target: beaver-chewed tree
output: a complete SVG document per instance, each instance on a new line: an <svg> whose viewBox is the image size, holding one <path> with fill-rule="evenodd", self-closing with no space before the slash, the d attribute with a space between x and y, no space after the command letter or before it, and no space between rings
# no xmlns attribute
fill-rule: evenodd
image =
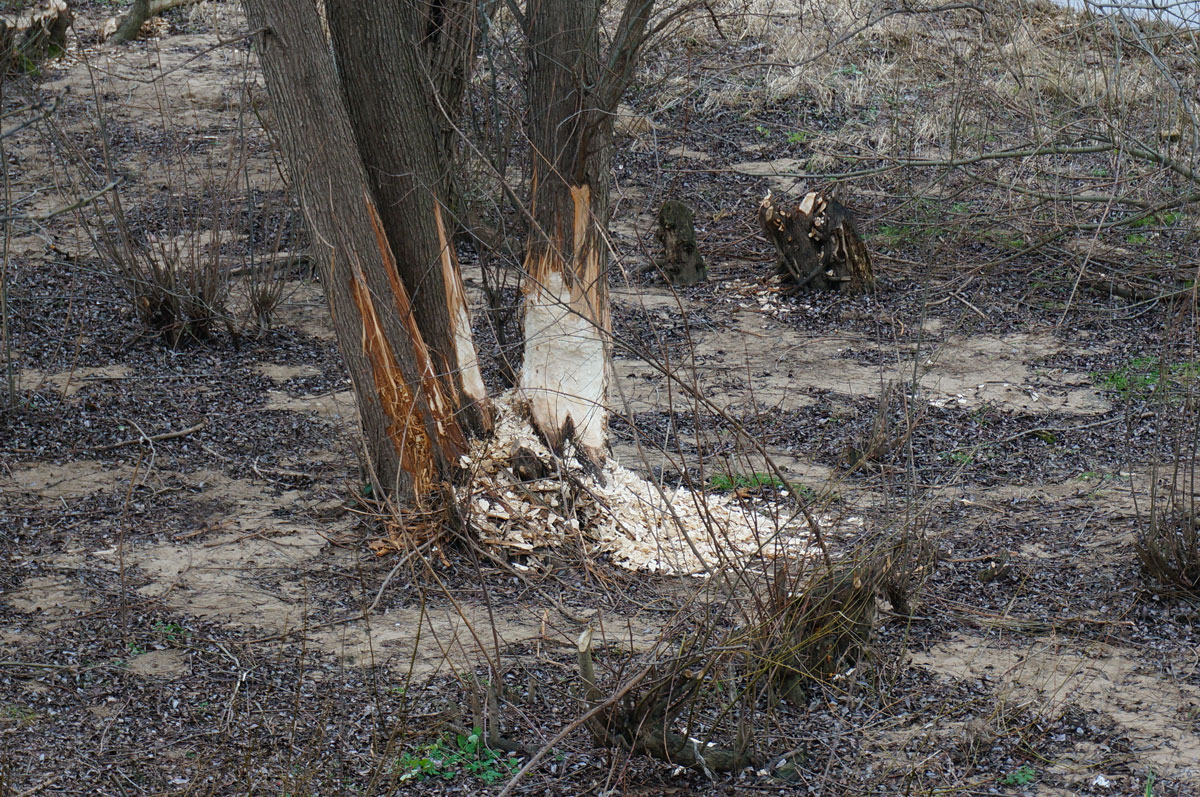
<svg viewBox="0 0 1200 797"><path fill-rule="evenodd" d="M278 134L314 245L341 350L354 385L373 483L418 509L453 500L450 486L462 475L461 459L471 440L491 433L491 417L477 359L453 234L454 122L470 79L476 46L490 24L480 17L503 8L516 16L528 62L531 169L531 233L526 261L525 370L520 381L535 427L551 444L574 443L597 462L606 450L605 395L608 349L607 249L603 244L608 216L613 112L645 40L655 0L626 0L605 52L599 39L603 0L543 0L524 9L473 0L324 0L324 20L312 0L244 0L274 107Z"/></svg>
<svg viewBox="0 0 1200 797"><path fill-rule="evenodd" d="M828 191L808 192L795 206L777 202L769 192L759 206L758 217L764 234L775 246L777 253L777 271L794 290L810 287L821 290L834 289L854 293L865 292L875 283L868 252L858 232L853 214Z"/></svg>

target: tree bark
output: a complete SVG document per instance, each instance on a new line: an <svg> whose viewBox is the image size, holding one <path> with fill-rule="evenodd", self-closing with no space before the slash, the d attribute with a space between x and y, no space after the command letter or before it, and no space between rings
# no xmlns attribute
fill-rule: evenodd
<svg viewBox="0 0 1200 797"><path fill-rule="evenodd" d="M312 0L244 0L250 29L265 28L258 38L259 53L277 119L278 134L312 237L339 344L351 375L364 429L366 451L377 487L424 505L441 482L453 476L467 440L456 413L455 396L446 389L439 353L427 344L414 312L408 288L400 278L393 250L361 159L320 20Z"/></svg>
<svg viewBox="0 0 1200 797"><path fill-rule="evenodd" d="M436 375L464 432L478 435L489 428L485 389L476 356L465 292L452 239L454 224L443 202L451 193L452 156L437 124L451 110L442 104L458 97L442 98L432 93L421 43L433 35L429 31L431 8L462 4L432 2L423 10L415 0L374 0L369 4L346 0L328 0L327 15L349 117L388 241L396 258L400 278L410 298L415 320L433 356Z"/></svg>
<svg viewBox="0 0 1200 797"><path fill-rule="evenodd" d="M150 0L134 0L130 9L118 24L117 29L110 40L112 44L120 44L136 39L142 26L150 16Z"/></svg>
<svg viewBox="0 0 1200 797"><path fill-rule="evenodd" d="M679 200L667 200L661 207L657 217L657 236L664 249L664 255L659 265L662 272L673 285L693 285L707 280L706 265L697 245L693 212L689 206Z"/></svg>
<svg viewBox="0 0 1200 797"><path fill-rule="evenodd" d="M73 19L71 11L63 0L50 0L40 8L29 9L19 14L0 16L0 58L4 61L3 68L8 69L14 59L36 59L55 52L60 52L66 48L66 35Z"/></svg>

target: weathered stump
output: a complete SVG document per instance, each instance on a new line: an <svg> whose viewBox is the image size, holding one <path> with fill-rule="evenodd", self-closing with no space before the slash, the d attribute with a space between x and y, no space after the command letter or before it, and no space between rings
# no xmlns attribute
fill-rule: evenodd
<svg viewBox="0 0 1200 797"><path fill-rule="evenodd" d="M102 27L101 38L114 45L126 43L137 39L147 28L146 23L161 14L174 8L196 4L201 0L135 0L123 17L113 17L107 20ZM165 22L160 29L165 29Z"/></svg>
<svg viewBox="0 0 1200 797"><path fill-rule="evenodd" d="M664 248L664 255L657 265L673 285L693 285L706 280L707 276L706 264L697 247L693 212L689 206L679 200L667 200L661 207L657 217L657 237Z"/></svg>
<svg viewBox="0 0 1200 797"><path fill-rule="evenodd" d="M14 62L19 65L30 59L37 59L60 52L65 48L67 32L72 21L72 15L64 0L48 0L19 14L0 16L0 57L4 60L6 69L12 68Z"/></svg>
<svg viewBox="0 0 1200 797"><path fill-rule="evenodd" d="M797 291L809 286L820 290L839 289L844 292L861 293L870 288L874 281L869 255L856 227L853 214L829 194L821 191L808 192L795 207L777 205L769 192L760 205L758 217L765 235L775 245L778 256L777 270Z"/></svg>

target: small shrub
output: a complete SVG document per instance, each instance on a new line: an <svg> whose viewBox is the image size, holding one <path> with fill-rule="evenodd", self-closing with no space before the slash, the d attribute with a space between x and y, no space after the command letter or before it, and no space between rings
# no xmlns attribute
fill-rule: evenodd
<svg viewBox="0 0 1200 797"><path fill-rule="evenodd" d="M432 743L400 756L396 766L400 781L421 780L435 777L450 780L462 775L469 775L490 784L509 775L520 766L516 758L503 755L487 746L480 729L476 728L469 734L444 734Z"/></svg>
<svg viewBox="0 0 1200 797"><path fill-rule="evenodd" d="M1168 593L1200 597L1200 536L1198 532L1200 520L1190 508L1171 506L1163 509L1152 511L1144 529L1139 533L1136 545L1137 555L1144 573L1167 589Z"/></svg>

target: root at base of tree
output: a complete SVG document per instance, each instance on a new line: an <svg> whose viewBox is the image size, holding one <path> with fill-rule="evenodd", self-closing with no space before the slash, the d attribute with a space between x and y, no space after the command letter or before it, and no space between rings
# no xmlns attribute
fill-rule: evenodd
<svg viewBox="0 0 1200 797"><path fill-rule="evenodd" d="M627 694L623 700L604 711L597 712L587 723L594 739L598 744L635 754L640 753L680 766L702 772L711 778L718 772L736 771L757 764L750 752L749 736L740 740L737 749L726 749L713 746L702 740L671 731L671 727L681 712L688 708L702 681L679 662L674 662L664 677L647 677L643 683L651 684L635 695ZM577 643L577 663L585 697L593 703L601 702L602 696L596 684L591 648L593 629L589 627L579 637Z"/></svg>
<svg viewBox="0 0 1200 797"><path fill-rule="evenodd" d="M148 20L166 11L178 7L196 4L201 0L134 0L133 4L124 17L111 19L106 23L103 37L113 44L122 44L133 40L138 37L143 26Z"/></svg>

